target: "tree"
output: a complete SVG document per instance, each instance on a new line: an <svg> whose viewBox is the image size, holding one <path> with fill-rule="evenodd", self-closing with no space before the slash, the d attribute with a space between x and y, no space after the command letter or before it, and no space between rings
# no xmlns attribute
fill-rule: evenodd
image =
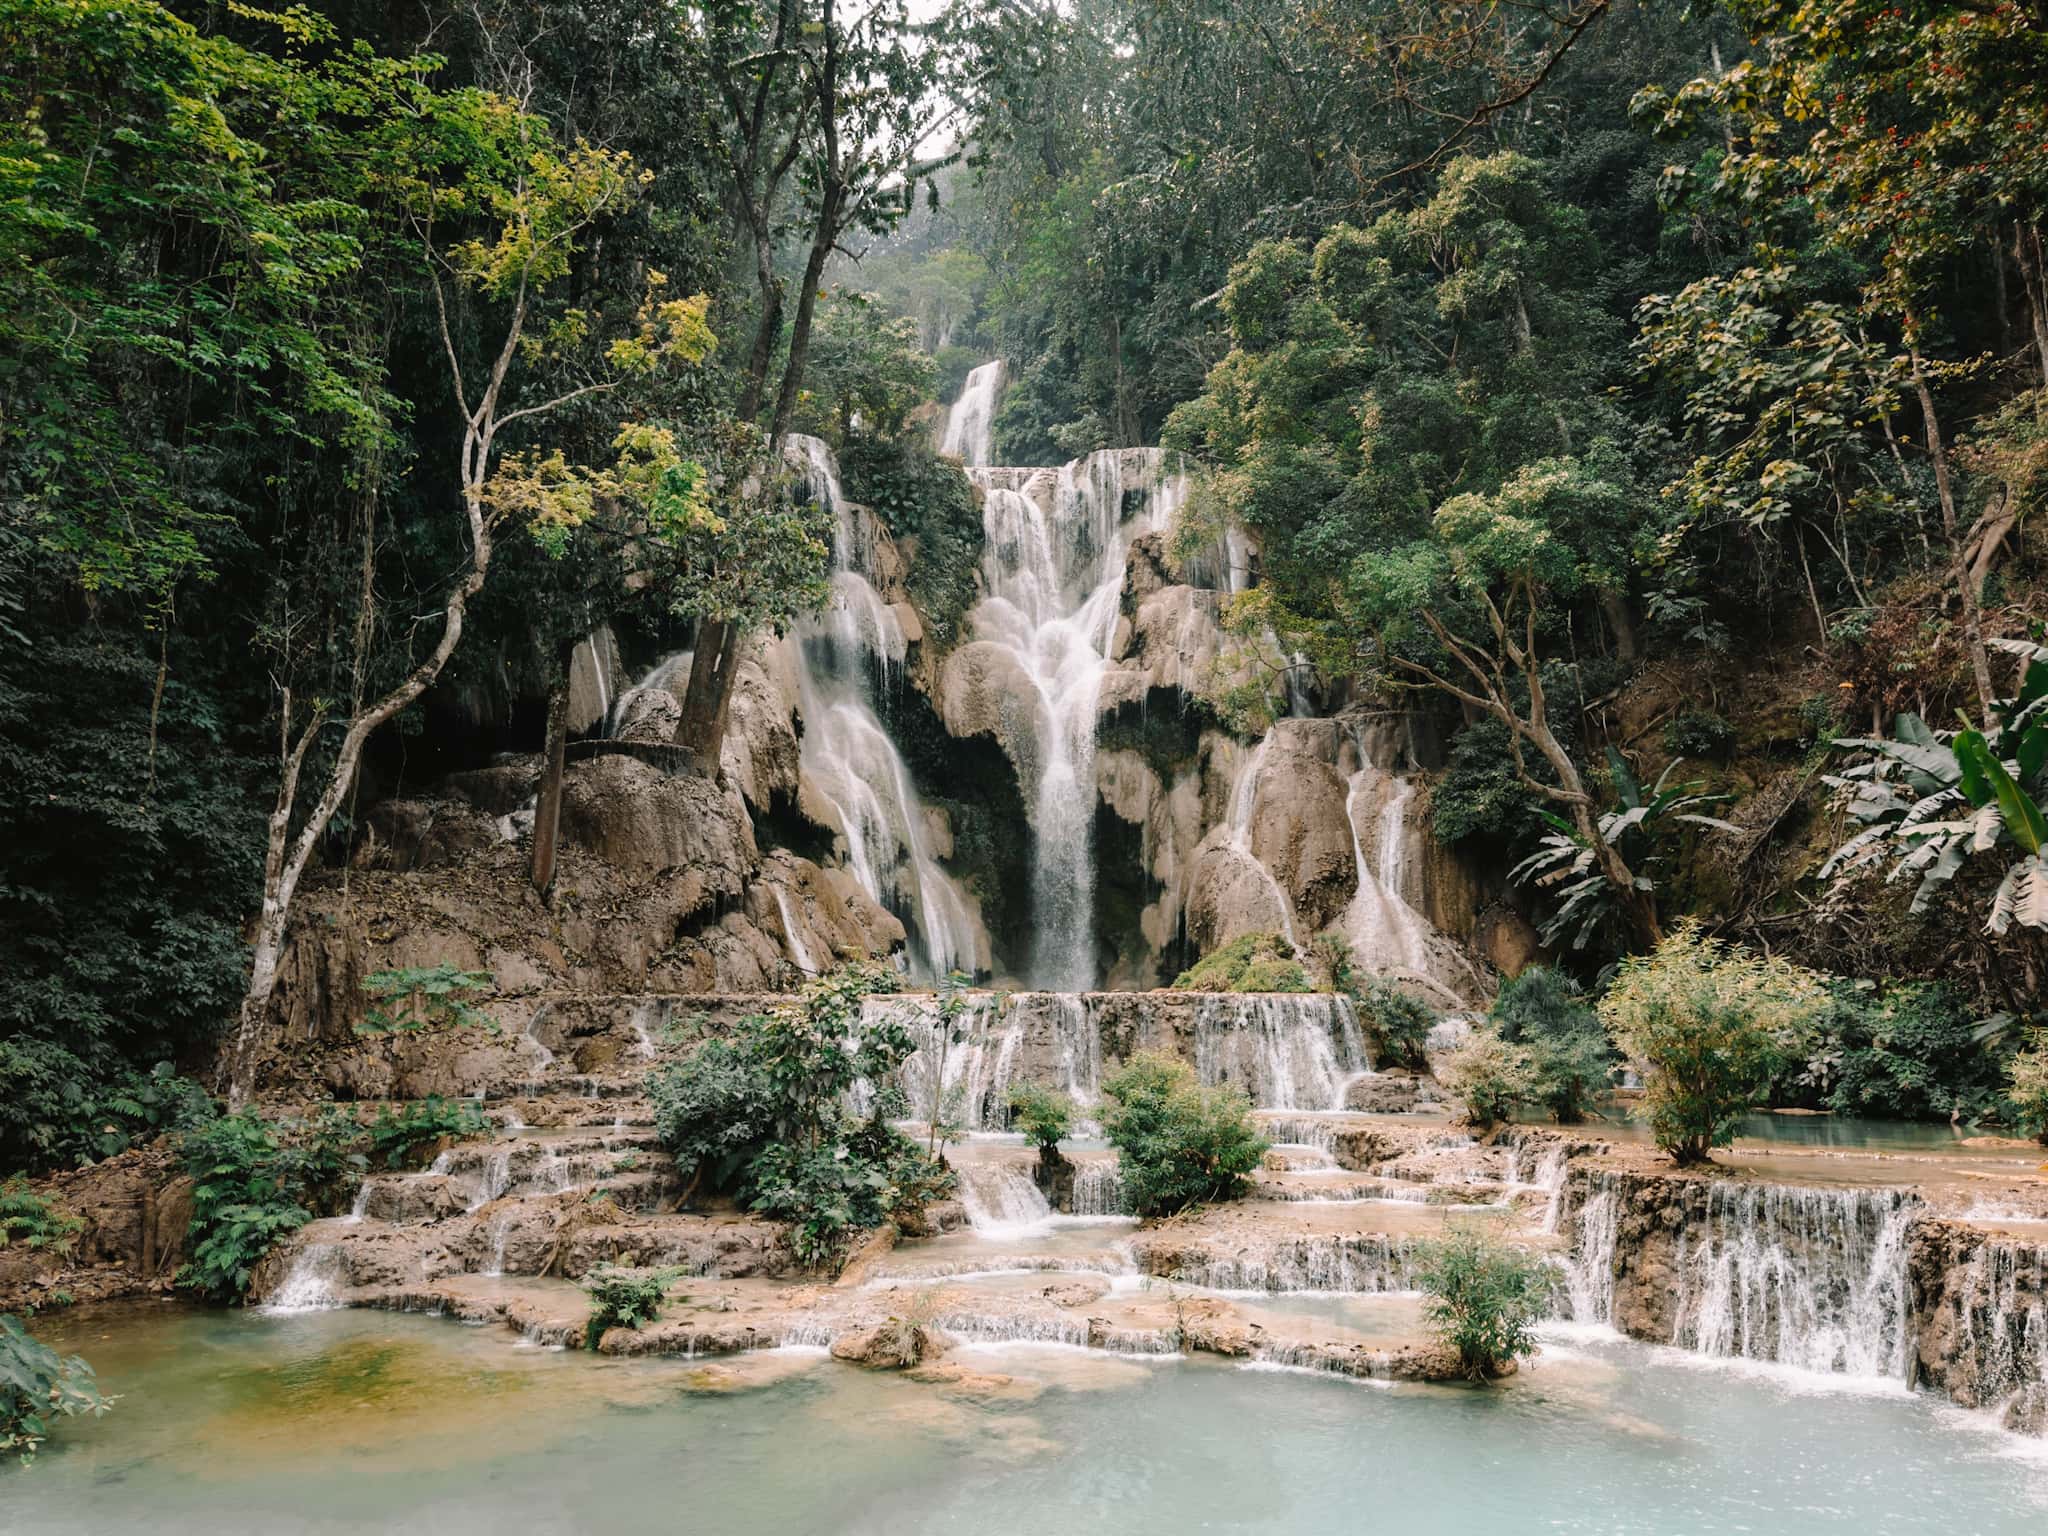
<svg viewBox="0 0 2048 1536"><path fill-rule="evenodd" d="M1625 958L1598 1011L1616 1041L1645 1075L1644 1099L1657 1143L1682 1167L1705 1162L1713 1148L1732 1141L1736 1123L1767 1081L1779 1057L1797 1050L1799 1034L1827 1009L1830 1000L1820 977L1781 958L1754 955L1707 936L1696 921L1688 918L1664 938L1652 955Z"/></svg>
<svg viewBox="0 0 2048 1536"><path fill-rule="evenodd" d="M1503 982L1488 1017L1503 1040L1529 1048L1535 1079L1530 1097L1544 1104L1560 1124L1584 1120L1594 1101L1609 1085L1613 1051L1595 1012L1569 977L1549 966L1536 965Z"/></svg>
<svg viewBox="0 0 2048 1536"><path fill-rule="evenodd" d="M318 799L300 816L299 781L309 753L327 729L330 705L317 699L300 723L288 688L282 697L279 788L270 818L249 985L229 1066L231 1105L245 1103L299 881L349 789L370 735L417 699L439 677L460 641L470 602L485 585L497 522L517 513L544 543L559 546L612 486L635 483L624 462L614 483L594 478L568 463L560 451L495 459L499 434L518 422L542 417L671 360L700 362L711 350L704 298L666 299L660 273L649 273L647 294L631 330L598 349L586 313L556 299L587 233L631 200L638 177L628 157L580 143L566 147L512 95L463 90L424 104L419 123L398 124L385 144L385 190L402 210L407 248L426 269L460 422L458 489L468 542L467 568L445 594L437 642L394 686L372 698L354 700ZM482 377L465 376L449 288L492 313L496 340ZM507 86L531 92L531 65L508 60ZM519 387L530 375L541 388L523 398ZM643 442L629 432L621 445Z"/></svg>
<svg viewBox="0 0 2048 1536"><path fill-rule="evenodd" d="M833 512L804 488L793 487L752 424L737 421L726 424L711 460L708 481L698 469L668 471L650 502L650 524L668 574L661 587L671 613L697 622L690 679L673 739L689 750L701 773L716 775L740 648L746 638L766 627L779 628L828 601Z"/></svg>
<svg viewBox="0 0 2048 1536"><path fill-rule="evenodd" d="M908 210L919 186L944 159L920 158L920 148L949 113L933 91L942 57L928 28L912 22L904 0L879 0L851 18L840 15L833 0L819 0L816 11L797 0L778 0L772 22L749 4L715 6L706 14L715 71L732 120L729 139L732 186L754 239L761 308L738 411L750 423L767 413L765 435L771 454L779 451L798 404L827 260L848 237L885 231ZM744 612L729 618L706 612L699 626L678 736L706 773L715 773L738 653L748 637ZM766 393L767 375L781 329L783 285L773 266L780 191L793 169L798 174L806 255L773 397Z"/></svg>
<svg viewBox="0 0 2048 1536"><path fill-rule="evenodd" d="M1516 1106L1536 1096L1538 1081L1534 1057L1529 1047L1506 1041L1498 1030L1487 1024L1475 1025L1464 1043L1450 1056L1443 1073L1446 1086L1466 1101L1468 1123L1483 1129L1511 1118Z"/></svg>

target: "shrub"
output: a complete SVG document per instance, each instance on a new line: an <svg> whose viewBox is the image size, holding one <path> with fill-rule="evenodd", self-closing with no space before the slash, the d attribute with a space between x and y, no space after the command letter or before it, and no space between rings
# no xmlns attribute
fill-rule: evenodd
<svg viewBox="0 0 2048 1536"><path fill-rule="evenodd" d="M1427 1298L1425 1313L1441 1341L1455 1349L1467 1378L1480 1381L1503 1373L1511 1362L1535 1350L1534 1328L1543 1313L1549 1286L1547 1267L1536 1257L1503 1241L1488 1225L1472 1221L1452 1226L1443 1237L1421 1243L1415 1279Z"/></svg>
<svg viewBox="0 0 2048 1536"><path fill-rule="evenodd" d="M115 1400L100 1393L91 1367L80 1357L63 1358L32 1336L16 1316L0 1313L0 1459L12 1455L23 1465L30 1464L56 1418L104 1414Z"/></svg>
<svg viewBox="0 0 2048 1536"><path fill-rule="evenodd" d="M2013 1121L2017 1128L2036 1137L2044 1145L2048 1145L2048 1029L2035 1032L2026 1048L2015 1054L2006 1067Z"/></svg>
<svg viewBox="0 0 2048 1536"><path fill-rule="evenodd" d="M1246 934L1211 952L1177 977L1172 986L1179 990L1223 992L1273 992L1306 993L1315 989L1293 946L1281 934Z"/></svg>
<svg viewBox="0 0 2048 1536"><path fill-rule="evenodd" d="M32 1250L68 1251L84 1223L76 1216L60 1210L29 1188L25 1176L17 1175L0 1184L0 1249L16 1242Z"/></svg>
<svg viewBox="0 0 2048 1536"><path fill-rule="evenodd" d="M878 1225L913 1202L921 1203L950 1187L947 1171L884 1119L893 1097L882 1091L915 1048L910 1033L897 1018L864 1018L862 998L901 985L893 972L877 966L854 966L807 985L797 1005L740 1020L729 1040L708 1042L682 1063L656 1068L648 1080L661 1139L690 1181L685 1199L704 1187L792 1225L793 1246L806 1264L822 1264L841 1252L850 1230ZM850 1117L843 1106L860 1084L872 1089L869 1114Z"/></svg>
<svg viewBox="0 0 2048 1536"><path fill-rule="evenodd" d="M477 1103L467 1100L447 1100L431 1094L427 1099L406 1105L395 1113L389 1105L383 1106L365 1131L369 1159L381 1159L386 1167L398 1168L413 1158L418 1148L445 1139L466 1139L487 1133L490 1127Z"/></svg>
<svg viewBox="0 0 2048 1536"><path fill-rule="evenodd" d="M178 1273L177 1283L216 1301L239 1302L256 1266L275 1245L312 1219L316 1211L334 1211L359 1178L366 1160L360 1149L361 1131L353 1119L332 1107L316 1120L268 1122L252 1111L223 1116L183 1134L179 1150L187 1172L195 1180L193 1213L188 1231L191 1259Z"/></svg>
<svg viewBox="0 0 2048 1536"><path fill-rule="evenodd" d="M1530 1049L1507 1042L1491 1025L1479 1025L1445 1063L1443 1074L1446 1085L1466 1101L1468 1121L1482 1128L1510 1118L1515 1106L1536 1096L1537 1076Z"/></svg>
<svg viewBox="0 0 2048 1536"><path fill-rule="evenodd" d="M1973 1013L1952 989L1940 983L1894 985L1881 993L1868 982L1836 982L1830 985L1831 1004L1818 1027L1830 1060L1808 1060L1808 1076L1828 1079L1827 1106L1835 1112L1907 1119L1973 1119L1996 1111L2005 1083L1998 1061L1982 1042Z"/></svg>
<svg viewBox="0 0 2048 1536"><path fill-rule="evenodd" d="M1382 977L1354 978L1345 989L1351 994L1362 1026L1371 1038L1375 1059L1382 1067L1389 1064L1421 1067L1425 1062L1424 1048L1428 1034L1437 1022L1437 1015L1425 1004Z"/></svg>
<svg viewBox="0 0 2048 1536"><path fill-rule="evenodd" d="M357 1032L366 1035L412 1032L433 1027L478 1028L496 1034L496 1022L472 1004L493 986L492 973L465 971L445 962L433 967L410 967L374 972L364 980L363 989L371 1004Z"/></svg>
<svg viewBox="0 0 2048 1536"><path fill-rule="evenodd" d="M1661 735L1664 748L1674 756L1684 758L1723 759L1729 754L1735 745L1736 729L1726 718L1710 711L1686 710L1672 718L1663 728Z"/></svg>
<svg viewBox="0 0 2048 1536"><path fill-rule="evenodd" d="M770 1089L766 1075L740 1044L714 1039L681 1062L658 1068L647 1078L658 1133L687 1183L683 1199L686 1204L701 1187L714 1195L734 1192L747 1165L771 1134Z"/></svg>
<svg viewBox="0 0 2048 1536"><path fill-rule="evenodd" d="M1503 1041L1527 1047L1535 1077L1529 1100L1542 1104L1559 1124L1583 1121L1597 1097L1608 1087L1613 1054L1604 1027L1570 978L1548 967L1536 966L1503 983L1489 1016Z"/></svg>
<svg viewBox="0 0 2048 1536"><path fill-rule="evenodd" d="M586 1347L596 1351L605 1332L613 1326L639 1330L657 1319L668 1289L687 1272L679 1265L644 1270L606 1265L591 1271L582 1282L582 1288L592 1301L585 1333Z"/></svg>
<svg viewBox="0 0 2048 1536"><path fill-rule="evenodd" d="M1625 1052L1642 1066L1652 1131L1659 1145L1683 1167L1705 1161L1713 1147L1728 1144L1741 1114L1829 1002L1821 977L1791 963L1738 950L1707 936L1689 919L1671 932L1651 956L1626 959L1598 1011Z"/></svg>
<svg viewBox="0 0 2048 1536"><path fill-rule="evenodd" d="M1143 1217L1167 1214L1199 1202L1230 1199L1242 1194L1269 1145L1252 1118L1250 1101L1239 1088L1203 1086L1187 1063L1165 1053L1141 1052L1103 1085L1108 1101L1103 1118L1109 1139L1118 1151L1122 1178L1132 1210Z"/></svg>
<svg viewBox="0 0 2048 1536"><path fill-rule="evenodd" d="M1069 1132L1074 1116L1075 1106L1069 1096L1037 1086L1026 1086L1013 1090L1010 1098L1014 1125L1042 1152L1056 1151L1058 1144Z"/></svg>

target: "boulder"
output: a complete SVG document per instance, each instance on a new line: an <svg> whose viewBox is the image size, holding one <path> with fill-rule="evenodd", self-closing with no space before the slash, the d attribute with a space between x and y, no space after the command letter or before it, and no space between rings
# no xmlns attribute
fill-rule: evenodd
<svg viewBox="0 0 2048 1536"><path fill-rule="evenodd" d="M626 755L606 755L571 765L564 777L561 829L564 842L588 849L613 867L632 874L671 873L695 889L701 898L692 908L712 900L736 898L759 859L750 821L738 795L696 774L675 775Z"/></svg>
<svg viewBox="0 0 2048 1536"><path fill-rule="evenodd" d="M877 1327L854 1330L835 1339L830 1347L833 1358L872 1369L908 1369L945 1352L948 1343L943 1333L922 1324L892 1321Z"/></svg>

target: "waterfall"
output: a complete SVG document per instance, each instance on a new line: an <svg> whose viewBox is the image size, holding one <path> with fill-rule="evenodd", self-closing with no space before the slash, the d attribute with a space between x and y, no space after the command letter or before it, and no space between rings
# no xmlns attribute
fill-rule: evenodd
<svg viewBox="0 0 2048 1536"><path fill-rule="evenodd" d="M651 1022L658 1022L664 1030L668 1022L669 1005L665 1000L651 999L635 1007L629 1023L635 1035L635 1053L644 1059L653 1059L658 1053Z"/></svg>
<svg viewBox="0 0 2048 1536"><path fill-rule="evenodd" d="M1470 966L1408 899L1414 886L1407 816L1416 791L1413 781L1374 766L1360 742L1361 767L1349 777L1345 807L1353 844L1356 890L1339 924L1349 943L1354 964L1379 975L1418 982L1457 1007L1466 1001L1446 978L1446 970L1465 972L1458 979L1471 983ZM1368 858L1364 828L1372 828L1372 854Z"/></svg>
<svg viewBox="0 0 2048 1536"><path fill-rule="evenodd" d="M1006 380L1006 365L999 359L976 367L967 375L960 397L950 410L941 446L941 452L959 457L964 465L971 467L987 466L990 462L992 427L1000 392Z"/></svg>
<svg viewBox="0 0 2048 1536"><path fill-rule="evenodd" d="M1119 1161L1114 1157L1090 1157L1076 1162L1071 1196L1071 1215L1096 1217L1126 1215L1129 1211L1128 1199L1123 1183Z"/></svg>
<svg viewBox="0 0 2048 1536"><path fill-rule="evenodd" d="M1311 1236L1278 1240L1259 1250L1179 1259L1166 1279L1223 1291L1380 1293L1413 1290L1413 1259L1411 1241L1379 1232L1340 1236Z"/></svg>
<svg viewBox="0 0 2048 1536"><path fill-rule="evenodd" d="M302 1248L294 1258L285 1276L263 1309L268 1313L284 1315L336 1308L345 1304L337 1293L346 1276L343 1249L338 1244L312 1243Z"/></svg>
<svg viewBox="0 0 2048 1536"><path fill-rule="evenodd" d="M1257 1108L1275 1110L1342 1110L1345 1086L1354 1075L1371 1067L1350 998L1334 994L1203 994L1195 1002L1194 1061L1199 1078L1207 1084L1233 1084L1244 1088Z"/></svg>
<svg viewBox="0 0 2048 1536"><path fill-rule="evenodd" d="M1958 1355L1974 1363L1980 1402L1988 1406L2004 1404L2009 1415L2026 1394L2041 1394L2048 1383L2048 1249L1988 1238L1979 1243L1964 1269L1960 1295L1966 1299L1957 1308Z"/></svg>
<svg viewBox="0 0 2048 1536"><path fill-rule="evenodd" d="M1698 1188L1679 1225L1669 1275L1672 1323L1668 1343L1705 1355L1773 1362L1821 1373L1905 1382L1909 1352L1907 1233L1921 1206L1918 1198L1900 1190L1783 1186L1718 1181ZM1597 1174L1577 1215L1578 1241L1565 1275L1574 1320L1613 1325L1616 1319L1617 1245L1626 1186L1613 1175Z"/></svg>
<svg viewBox="0 0 2048 1536"><path fill-rule="evenodd" d="M1897 1191L1849 1190L1716 1183L1708 1188L1706 1223L1688 1224L1681 1237L1677 1275L1679 1291L1674 1343L1710 1355L1779 1361L1811 1370L1905 1381L1907 1351L1905 1230L1919 1203Z"/></svg>
<svg viewBox="0 0 2048 1536"><path fill-rule="evenodd" d="M1291 900L1251 847L1251 835L1259 782L1265 766L1272 738L1270 730L1262 739L1240 771L1233 786L1226 821L1230 850L1258 874L1270 893L1276 909L1280 930L1290 947L1299 949Z"/></svg>
<svg viewBox="0 0 2048 1536"><path fill-rule="evenodd" d="M1076 991L1095 984L1093 827L1096 801L1094 762L1100 688L1117 615L1130 538L1166 527L1184 491L1184 477L1167 471L1160 450L1100 451L1054 472L983 468L970 472L983 492L985 595L968 616L972 637L1008 653L1029 693L1009 703L1023 716L1009 747L1015 757L1032 827L1032 976L1037 986Z"/></svg>
<svg viewBox="0 0 2048 1536"><path fill-rule="evenodd" d="M1085 1111L1099 1102L1104 1069L1103 1032L1128 1031L1122 993L1023 993L1007 996L977 992L966 997L958 1042L940 1039L935 1000L917 996L872 997L862 1004L870 1019L893 1015L918 1044L898 1074L913 1117L930 1115L935 1085L941 1109L949 1108L971 1130L1000 1130L1008 1125L1011 1088L1029 1083L1061 1091ZM1188 994L1188 1053L1202 1082L1241 1086L1260 1109L1310 1111L1339 1108L1347 1081L1371 1065L1351 999L1336 994Z"/></svg>
<svg viewBox="0 0 2048 1536"><path fill-rule="evenodd" d="M775 898L782 926L785 943L790 959L797 969L807 977L821 974L820 968L805 943L793 918L787 889L778 883L771 887Z"/></svg>
<svg viewBox="0 0 2048 1536"><path fill-rule="evenodd" d="M960 1198L974 1230L984 1236L1007 1237L1024 1235L1045 1229L1052 1216L1050 1204L1031 1176L1028 1165L1008 1160L979 1161L962 1158L957 1167Z"/></svg>
<svg viewBox="0 0 2048 1536"><path fill-rule="evenodd" d="M874 711L874 689L892 678L908 651L902 626L871 583L872 548L866 525L844 496L829 448L816 437L793 435L786 441L787 456L804 478L808 492L832 511L835 520L833 601L827 612L799 628L799 700L805 726L800 746L803 772L832 809L845 836L848 866L870 897L908 916L916 959L933 975L975 970L977 919L963 891L940 868L928 845L924 812L902 758Z"/></svg>

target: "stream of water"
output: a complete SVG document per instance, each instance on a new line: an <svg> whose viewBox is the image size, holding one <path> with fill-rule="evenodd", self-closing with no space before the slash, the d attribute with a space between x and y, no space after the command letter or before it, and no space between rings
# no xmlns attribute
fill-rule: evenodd
<svg viewBox="0 0 2048 1536"><path fill-rule="evenodd" d="M435 1531L894 1535L1043 1528L1068 1536L1358 1532L1809 1533L2031 1533L2048 1520L2048 1470L1906 1393L1805 1398L1797 1380L1692 1367L1673 1351L1563 1336L1512 1382L1493 1388L1370 1387L1297 1371L1174 1358L1134 1359L1054 1346L965 1347L953 1357L973 1375L950 1389L832 1365L817 1351L778 1351L720 1362L618 1361L519 1347L506 1334L413 1317L331 1311L287 1318L154 1306L73 1313L45 1325L62 1348L87 1351L121 1402L106 1420L65 1425L33 1470L4 1474L0 1522L10 1533Z"/></svg>

